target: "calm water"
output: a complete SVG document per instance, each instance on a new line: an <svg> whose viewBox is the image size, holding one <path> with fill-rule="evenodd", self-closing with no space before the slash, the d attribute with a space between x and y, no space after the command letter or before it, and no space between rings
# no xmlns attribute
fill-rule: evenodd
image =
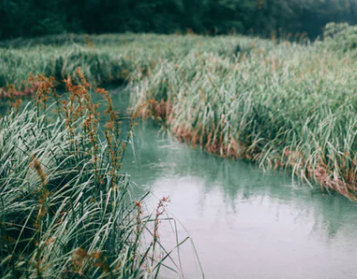
<svg viewBox="0 0 357 279"><path fill-rule="evenodd" d="M326 279L357 278L357 205L341 197L322 195L320 190L312 190L306 185L301 185L292 179L290 175L273 172L264 173L261 169L244 162L225 160L188 147L167 135L159 134L159 129L150 123L136 125L134 132L134 151L128 148L124 162L124 171L129 172L139 189L151 189L153 194L150 198L149 209L153 210L159 199L164 196L170 196L171 200L168 206L168 214L177 218L182 225L178 224L178 236L183 240L189 233L197 250L204 272L205 278L214 279L232 279L236 278L249 279L295 279L299 278ZM184 278L202 278L192 245L187 242L180 248ZM162 222L161 227L161 239L168 249L174 247L176 235L168 222ZM118 95L114 98L123 111L123 98ZM165 278L180 278L173 273L164 272Z"/></svg>
<svg viewBox="0 0 357 279"><path fill-rule="evenodd" d="M265 173L255 167L243 162L224 160L188 147L177 142L172 138L158 135L158 129L149 124L142 124L135 128L135 153L129 150L125 159L125 169L132 177L139 187L151 189L155 195L151 199L152 209L161 196L171 196L171 202L168 208L169 213L180 221L192 237L205 273L205 278L244 278L275 278L309 278L324 279L357 278L357 205L341 197L322 196L319 190L313 191L305 185L294 184L290 176L276 173ZM185 278L200 278L200 271L195 259L192 247L188 242L182 247L181 256ZM161 238L169 244L174 245L174 235L168 226L162 225ZM179 234L182 239L186 234L184 228L179 225ZM179 278L172 275L167 278Z"/></svg>
<svg viewBox="0 0 357 279"><path fill-rule="evenodd" d="M148 209L152 210L162 196L170 196L171 200L168 207L168 213L183 224L178 224L178 237L183 240L189 233L197 250L206 278L213 279L261 279L295 279L299 278L328 279L357 278L357 205L341 197L323 196L319 190L312 191L308 186L299 184L286 174L273 172L265 173L261 170L244 162L225 160L188 147L167 136L158 133L158 128L150 124L139 124L134 130L134 151L128 148L124 162L124 171L130 173L139 190L145 191L149 189L153 192L149 199ZM184 278L202 278L193 247L189 241L180 248ZM160 229L162 241L168 249L175 246L175 234L167 221L163 222ZM113 95L113 101L122 112L127 105L127 96L118 92ZM174 273L163 271L164 278L180 278Z"/></svg>

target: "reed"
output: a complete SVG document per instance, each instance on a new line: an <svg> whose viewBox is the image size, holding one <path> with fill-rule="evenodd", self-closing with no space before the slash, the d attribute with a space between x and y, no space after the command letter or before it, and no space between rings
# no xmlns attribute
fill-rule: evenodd
<svg viewBox="0 0 357 279"><path fill-rule="evenodd" d="M121 159L126 146L130 142L131 130L124 137L120 135L121 131L119 115L114 111L109 93L99 88L96 93L102 95L107 104L106 115L102 116L98 113L98 105L92 102L91 87L78 67L74 79L67 77L65 84L67 94L57 95L55 88L55 79L42 76L31 76L29 80L35 92L34 101L20 111L18 102L12 102L13 106L11 112L0 120L0 257L0 278L157 278L165 259L170 259L171 251L164 250L160 243L158 224L165 209L166 199L161 200L156 211L151 215L144 208L146 194L138 199L133 196L130 176L121 172ZM100 117L107 121L102 136L101 129L98 124Z"/></svg>
<svg viewBox="0 0 357 279"><path fill-rule="evenodd" d="M6 42L0 43L0 88L14 83L18 89L25 89L27 77L31 71L34 75L42 74L55 77L59 81L65 79L68 75L73 76L76 68L80 66L85 76L93 85L128 82L132 73L141 76L145 76L155 64L163 59L179 60L193 49L199 49L203 51L212 51L221 55L229 53L234 54L238 43L248 47L256 40L245 37L231 37L227 36L215 39L213 45L210 38L199 36L150 35L145 34L139 35L110 35L88 36L86 41L81 36L53 37L47 37L35 40L19 40L15 42Z"/></svg>
<svg viewBox="0 0 357 279"><path fill-rule="evenodd" d="M233 35L212 37L190 35L134 35L130 34L91 36L70 40L63 39L56 45L54 37L44 38L45 46L38 41L18 42L13 47L8 42L0 47L0 85L9 88L8 84L13 83L21 86L21 82L30 71L54 76L60 80L80 66L87 77L96 84L115 82L124 82L129 86L136 116L151 117L168 127L179 139L225 157L247 159L256 162L261 168L286 168L312 186L317 183L323 191L338 192L351 199L356 199L357 160L356 147L356 95L355 83L356 75L354 27L330 25L324 41L310 43L302 37L295 36L295 42L280 39L268 40ZM9 95L9 89L3 89L3 95ZM338 47L340 40L343 47Z"/></svg>
<svg viewBox="0 0 357 279"><path fill-rule="evenodd" d="M354 84L357 67L353 60L355 50L332 51L328 48L321 48L321 44L305 45L283 42L271 47L253 47L248 54L240 53L233 58L229 55L219 55L213 52L204 52L194 49L180 60L163 59L144 79L138 77L133 88L132 103L136 105L136 114L144 118L151 117L166 125L178 139L225 157L246 159L256 162L260 167L288 169L313 187L314 182L318 183L323 191L340 193L350 199L356 199L357 159L356 122L356 90Z"/></svg>

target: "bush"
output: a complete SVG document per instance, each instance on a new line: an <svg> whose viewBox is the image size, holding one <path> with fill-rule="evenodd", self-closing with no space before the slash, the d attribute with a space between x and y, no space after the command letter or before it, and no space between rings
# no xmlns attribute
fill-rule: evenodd
<svg viewBox="0 0 357 279"><path fill-rule="evenodd" d="M332 22L327 24L324 31L324 39L322 43L319 44L324 47L336 51L340 51L344 52L354 50L356 50L357 46L357 26L351 26L347 23L336 23Z"/></svg>

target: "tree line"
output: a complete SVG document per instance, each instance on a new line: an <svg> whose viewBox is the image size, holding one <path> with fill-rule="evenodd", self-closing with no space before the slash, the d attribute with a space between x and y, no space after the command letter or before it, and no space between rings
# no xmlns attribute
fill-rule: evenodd
<svg viewBox="0 0 357 279"><path fill-rule="evenodd" d="M191 31L196 33L211 34L225 34L231 32L247 34L252 33L263 36L270 36L272 32L296 33L306 32L312 38L322 33L323 26L328 22L348 22L352 24L357 23L357 0L74 0L0 0L0 39L7 39L19 37L29 37L65 33L91 33L144 32L166 33L183 32Z"/></svg>

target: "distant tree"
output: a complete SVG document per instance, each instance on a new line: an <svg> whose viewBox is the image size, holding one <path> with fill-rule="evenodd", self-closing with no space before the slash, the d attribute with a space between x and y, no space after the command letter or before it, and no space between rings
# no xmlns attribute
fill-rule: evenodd
<svg viewBox="0 0 357 279"><path fill-rule="evenodd" d="M264 36L270 36L272 32L278 33L281 28L284 33L308 32L312 37L322 34L322 29L327 22L334 21L339 22L346 21L351 24L357 23L357 0L217 0L74 0L0 0L0 39L37 36L67 32L101 33L106 32L145 32L168 33L190 29L198 33L223 34L230 32L248 33L252 32Z"/></svg>

